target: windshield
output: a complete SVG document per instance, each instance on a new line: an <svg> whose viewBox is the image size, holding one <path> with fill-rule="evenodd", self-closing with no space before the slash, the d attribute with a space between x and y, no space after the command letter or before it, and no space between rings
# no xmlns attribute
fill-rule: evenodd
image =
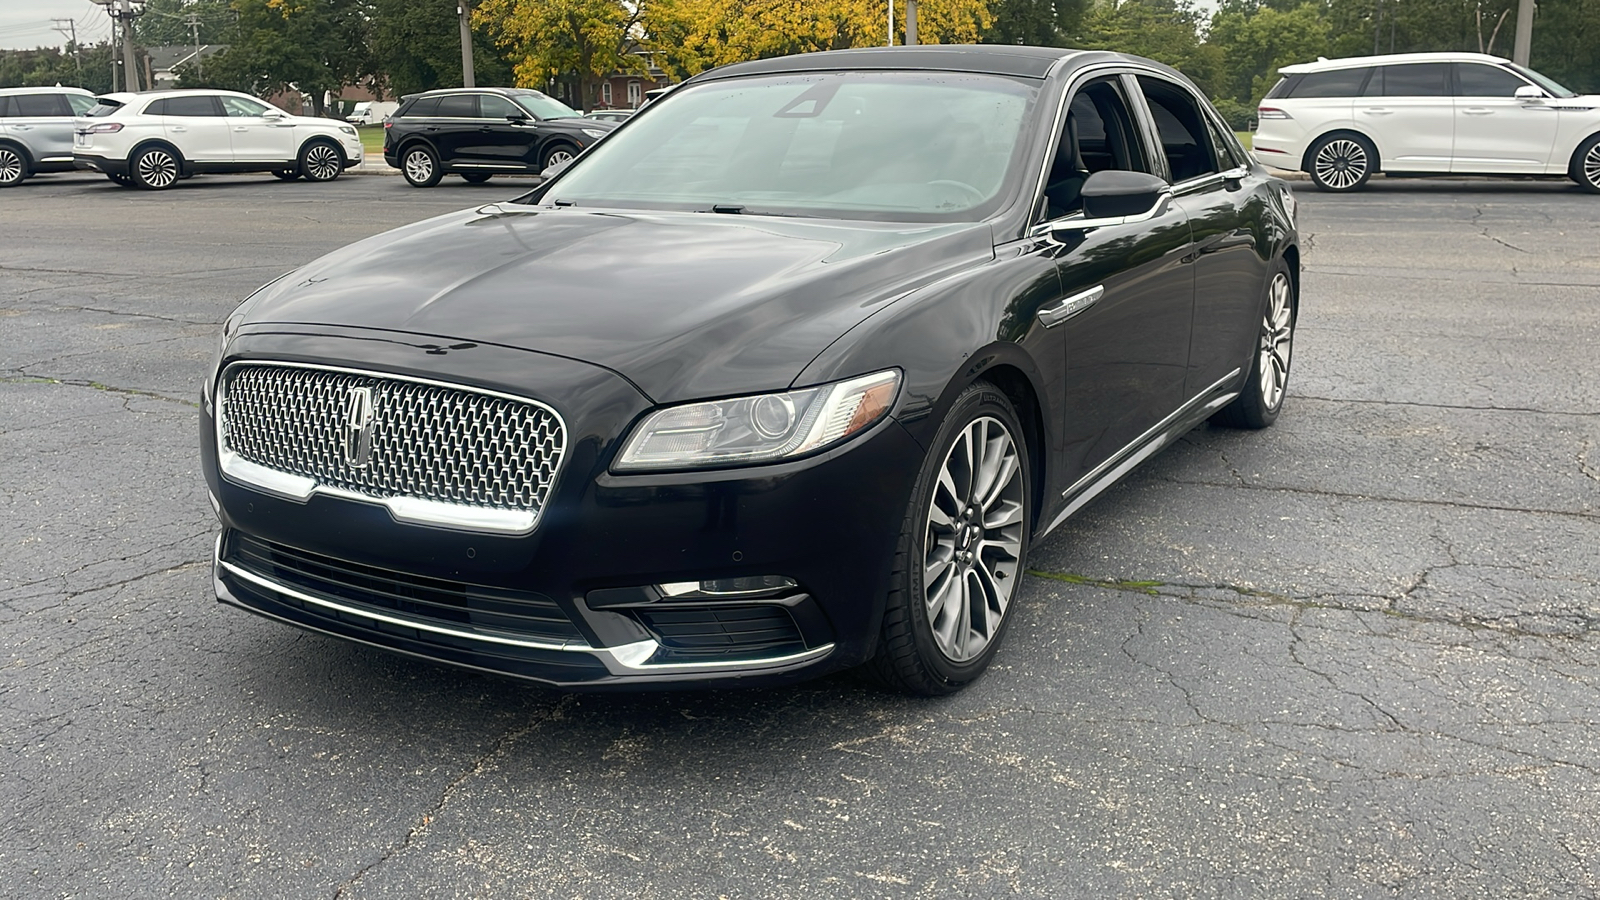
<svg viewBox="0 0 1600 900"><path fill-rule="evenodd" d="M579 113L558 100L542 94L519 94L512 96L516 103L531 113L535 118L544 119L578 117Z"/></svg>
<svg viewBox="0 0 1600 900"><path fill-rule="evenodd" d="M1523 66L1513 63L1509 67L1526 77L1554 96L1560 98L1571 98L1578 95L1551 79Z"/></svg>
<svg viewBox="0 0 1600 900"><path fill-rule="evenodd" d="M1019 140L1035 88L1018 80L976 74L865 72L791 75L714 82L675 91L657 107L600 143L557 182L542 200L562 205L639 207L740 213L924 221L974 221L998 207L1007 176L1016 164Z"/></svg>

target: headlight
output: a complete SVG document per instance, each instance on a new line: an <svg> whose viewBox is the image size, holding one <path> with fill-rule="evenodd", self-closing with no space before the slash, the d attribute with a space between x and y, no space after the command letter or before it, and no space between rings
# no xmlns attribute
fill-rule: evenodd
<svg viewBox="0 0 1600 900"><path fill-rule="evenodd" d="M340 131L352 137L359 135L357 131L354 127L347 125L338 126Z"/></svg>
<svg viewBox="0 0 1600 900"><path fill-rule="evenodd" d="M899 371L889 370L826 385L787 392L688 404L661 410L648 416L634 431L614 467L620 471L697 468L764 462L799 456L839 442L873 425L892 409L900 380Z"/></svg>
<svg viewBox="0 0 1600 900"><path fill-rule="evenodd" d="M580 131L589 137L597 140L603 137L607 134L607 131L598 129L585 128L581 128Z"/></svg>

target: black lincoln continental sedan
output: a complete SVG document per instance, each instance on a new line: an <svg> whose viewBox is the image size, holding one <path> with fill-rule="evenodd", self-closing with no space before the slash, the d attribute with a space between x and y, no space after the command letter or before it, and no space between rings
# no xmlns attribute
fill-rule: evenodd
<svg viewBox="0 0 1600 900"><path fill-rule="evenodd" d="M1171 68L1122 54L1003 46L945 46L840 51L732 65L693 78L525 196L409 225L340 250L258 290L225 321L220 357L203 393L203 466L221 523L214 574L220 600L302 628L423 658L570 687L775 684L855 666L893 688L924 695L953 691L977 678L997 653L1031 545L1160 448L1206 419L1249 429L1271 425L1283 403L1299 294L1294 197L1250 159L1193 84Z"/></svg>

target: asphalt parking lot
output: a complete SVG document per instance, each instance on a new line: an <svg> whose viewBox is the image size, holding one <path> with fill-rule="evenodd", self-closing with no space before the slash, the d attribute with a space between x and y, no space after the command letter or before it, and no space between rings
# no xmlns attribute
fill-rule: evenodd
<svg viewBox="0 0 1600 900"><path fill-rule="evenodd" d="M1199 428L1036 546L1011 632L992 672L959 696L930 702L885 695L841 677L777 691L570 696L335 643L215 604L207 565L215 526L198 469L195 400L224 315L255 286L332 248L410 221L515 194L529 181L415 190L396 178L350 177L322 186L255 177L201 177L154 195L78 175L39 178L0 194L0 811L0 896L154 897L1594 897L1600 893L1600 200L1565 183L1378 181L1358 196L1300 193L1306 272L1291 395L1276 427L1258 434Z"/></svg>

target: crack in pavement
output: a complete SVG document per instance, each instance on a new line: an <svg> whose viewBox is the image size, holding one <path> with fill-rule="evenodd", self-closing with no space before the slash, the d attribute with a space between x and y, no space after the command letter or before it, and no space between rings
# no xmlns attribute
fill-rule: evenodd
<svg viewBox="0 0 1600 900"><path fill-rule="evenodd" d="M1478 234L1512 250L1526 254L1532 252L1489 234L1488 226L1483 225ZM1480 220L1484 214L1483 208L1475 205L1471 225L1476 228L1480 226Z"/></svg>
<svg viewBox="0 0 1600 900"><path fill-rule="evenodd" d="M1247 484L1241 485L1216 481L1183 479L1166 476L1158 476L1161 481L1175 484L1268 492L1298 494L1381 503L1410 504L1482 511L1505 512L1571 518L1587 521L1600 520L1600 511L1590 512L1532 508L1483 503L1475 503L1412 497L1379 496L1321 489Z"/></svg>
<svg viewBox="0 0 1600 900"><path fill-rule="evenodd" d="M1592 418L1600 418L1600 410L1592 411L1552 410L1527 407L1513 407L1428 403L1424 402L1354 398L1341 398L1295 394L1293 399L1343 404L1398 406L1448 410L1521 413L1569 417Z"/></svg>
<svg viewBox="0 0 1600 900"><path fill-rule="evenodd" d="M363 867L337 887L332 895L334 900L338 900L370 873L410 847L427 829L439 813L446 807L461 785L484 772L493 760L504 755L512 744L549 722L561 720L574 703L576 695L569 694L564 696L553 706L529 722L502 735L491 748L477 759L463 772L443 787L435 800L417 819L401 839L393 843L374 861Z"/></svg>
<svg viewBox="0 0 1600 900"><path fill-rule="evenodd" d="M113 386L90 380L57 378L48 376L25 375L19 376L0 376L0 384L42 384L86 388L109 393L159 400L198 409L200 403L173 397L146 390Z"/></svg>

